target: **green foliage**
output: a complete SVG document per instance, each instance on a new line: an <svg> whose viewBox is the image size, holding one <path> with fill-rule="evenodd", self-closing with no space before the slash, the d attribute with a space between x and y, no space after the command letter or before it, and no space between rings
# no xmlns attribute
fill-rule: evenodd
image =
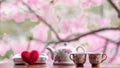
<svg viewBox="0 0 120 68"><path fill-rule="evenodd" d="M10 48L3 56L0 56L0 60L2 60L6 58L10 58L13 54L12 48L11 50Z"/></svg>
<svg viewBox="0 0 120 68"><path fill-rule="evenodd" d="M106 2L104 6L105 8L106 6L105 10L108 9L109 10L113 10L114 9L112 5L111 7L111 4L108 2ZM120 6L120 2L114 4L117 5L119 7Z"/></svg>
<svg viewBox="0 0 120 68"><path fill-rule="evenodd" d="M28 33L25 33L26 40L30 41L34 39L33 36L34 35L30 32L26 32Z"/></svg>
<svg viewBox="0 0 120 68"><path fill-rule="evenodd" d="M25 32L30 30L31 29L41 21L33 22L29 21L31 20L25 20L24 22L20 23L16 23L15 21L11 20L12 21L4 22L0 23L0 35L3 35L5 33L12 35L16 35L21 34Z"/></svg>
<svg viewBox="0 0 120 68"><path fill-rule="evenodd" d="M106 8L104 9L112 10L113 8L109 2L106 2L104 6Z"/></svg>
<svg viewBox="0 0 120 68"><path fill-rule="evenodd" d="M6 58L10 58L13 54L13 53L12 49L11 49L7 51L4 56Z"/></svg>
<svg viewBox="0 0 120 68"><path fill-rule="evenodd" d="M98 28L99 27L92 23L87 23L87 28L91 30L94 30Z"/></svg>
<svg viewBox="0 0 120 68"><path fill-rule="evenodd" d="M32 28L36 25L39 24L40 21L34 22L29 21L31 20L26 20L25 22L17 24L21 27L19 28L22 28L22 31L25 30L23 31L27 31Z"/></svg>
<svg viewBox="0 0 120 68"><path fill-rule="evenodd" d="M4 59L4 56L0 56L0 61Z"/></svg>
<svg viewBox="0 0 120 68"><path fill-rule="evenodd" d="M112 19L111 25L116 27L120 27L120 19L114 19L113 21Z"/></svg>
<svg viewBox="0 0 120 68"><path fill-rule="evenodd" d="M49 41L51 39L52 33L51 35L51 30L48 30L47 35L47 40Z"/></svg>
<svg viewBox="0 0 120 68"><path fill-rule="evenodd" d="M0 23L0 35L3 35L5 33L12 34L16 34L17 32L18 31L14 28L18 25L15 23L12 22L14 21L10 21L6 23Z"/></svg>
<svg viewBox="0 0 120 68"><path fill-rule="evenodd" d="M87 9L85 11L89 13L97 14L102 15L103 13L103 5L99 6L96 7L94 6Z"/></svg>

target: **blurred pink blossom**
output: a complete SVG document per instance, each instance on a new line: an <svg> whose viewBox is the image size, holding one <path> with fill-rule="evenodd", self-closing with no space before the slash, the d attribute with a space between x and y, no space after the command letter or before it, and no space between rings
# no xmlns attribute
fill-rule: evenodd
<svg viewBox="0 0 120 68"><path fill-rule="evenodd" d="M2 56L10 49L10 45L7 43L0 42L0 55Z"/></svg>
<svg viewBox="0 0 120 68"><path fill-rule="evenodd" d="M26 0L27 5L31 6L32 8L32 6L36 6L40 4L40 1L38 0Z"/></svg>
<svg viewBox="0 0 120 68"><path fill-rule="evenodd" d="M91 6L92 5L97 6L102 5L104 0L83 0L82 6L85 8L87 8Z"/></svg>
<svg viewBox="0 0 120 68"><path fill-rule="evenodd" d="M84 27L87 22L87 16L84 14L80 14L78 18L76 19L78 20L73 20L72 24L76 29Z"/></svg>
<svg viewBox="0 0 120 68"><path fill-rule="evenodd" d="M66 39L69 34L70 33L66 33L63 32L59 33L60 38L62 39Z"/></svg>
<svg viewBox="0 0 120 68"><path fill-rule="evenodd" d="M91 3L94 5L98 5L96 6L102 5L104 0L91 0Z"/></svg>
<svg viewBox="0 0 120 68"><path fill-rule="evenodd" d="M78 0L54 0L58 3L69 4L73 4L71 5L75 4L74 5L78 3L80 1Z"/></svg>
<svg viewBox="0 0 120 68"><path fill-rule="evenodd" d="M87 48L88 51L93 51L103 46L104 46L104 42L106 41L101 38L97 37L93 35L88 35L90 36L87 36L81 39L80 42L85 42L86 43L87 42L89 46ZM100 50L96 51L97 52L101 52L101 48Z"/></svg>
<svg viewBox="0 0 120 68"><path fill-rule="evenodd" d="M19 9L15 4L11 3L2 3L0 7L0 13L4 14L10 17L15 14L18 13Z"/></svg>
<svg viewBox="0 0 120 68"><path fill-rule="evenodd" d="M19 54L23 51L28 49L27 48L28 42L26 41L14 41L16 40L10 42L11 47L13 50L14 54Z"/></svg>
<svg viewBox="0 0 120 68"><path fill-rule="evenodd" d="M17 23L23 22L25 20L26 16L23 15L25 14L19 13L18 13L14 15L13 18Z"/></svg>
<svg viewBox="0 0 120 68"><path fill-rule="evenodd" d="M105 27L110 25L111 19L110 18L100 17L96 17L94 20L96 24L97 22L100 26L101 27Z"/></svg>
<svg viewBox="0 0 120 68"><path fill-rule="evenodd" d="M120 31L108 31L104 32L98 33L100 35L113 40L115 41L119 40L120 36Z"/></svg>
<svg viewBox="0 0 120 68"><path fill-rule="evenodd" d="M41 23L39 25L35 26L36 27L32 30L33 34L33 37L41 41L45 41L47 38L47 33L48 27Z"/></svg>
<svg viewBox="0 0 120 68"><path fill-rule="evenodd" d="M82 7L87 8L91 5L90 4L89 0L84 0L82 4Z"/></svg>
<svg viewBox="0 0 120 68"><path fill-rule="evenodd" d="M35 41L34 41L32 42L31 43L30 50L36 50L41 53L43 50L45 45L39 42Z"/></svg>
<svg viewBox="0 0 120 68"><path fill-rule="evenodd" d="M11 47L13 50L14 54L19 54L23 51L27 50L28 44L29 42L28 41L24 41L20 40L21 41L14 41L10 42ZM31 41L30 44L30 52L32 50L36 50L40 52L43 50L44 46L41 42L37 41ZM4 47L3 46L3 48L4 48Z"/></svg>
<svg viewBox="0 0 120 68"><path fill-rule="evenodd" d="M37 22L38 20L37 16L34 14L28 14L29 17L32 22Z"/></svg>
<svg viewBox="0 0 120 68"><path fill-rule="evenodd" d="M58 22L57 19L57 17L56 17L54 12L51 10L50 11L48 10L44 12L46 12L47 13L45 17L44 17L46 21L49 21L47 22L51 23L52 26Z"/></svg>
<svg viewBox="0 0 120 68"><path fill-rule="evenodd" d="M72 21L63 21L61 24L60 28L63 33L65 33L69 32L72 27L71 28Z"/></svg>
<svg viewBox="0 0 120 68"><path fill-rule="evenodd" d="M44 4L42 6L42 10L46 11L44 12L48 12L48 11L51 6L49 3Z"/></svg>
<svg viewBox="0 0 120 68"><path fill-rule="evenodd" d="M4 21L2 22L10 20L10 17L9 17L3 13L0 13L0 21Z"/></svg>

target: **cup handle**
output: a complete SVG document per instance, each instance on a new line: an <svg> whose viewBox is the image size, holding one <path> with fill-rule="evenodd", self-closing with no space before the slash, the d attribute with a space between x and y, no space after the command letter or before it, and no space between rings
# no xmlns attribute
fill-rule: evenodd
<svg viewBox="0 0 120 68"><path fill-rule="evenodd" d="M101 63L107 59L107 55L105 54L103 54L102 57L103 58L101 62Z"/></svg>
<svg viewBox="0 0 120 68"><path fill-rule="evenodd" d="M70 54L69 57L73 62L72 54Z"/></svg>
<svg viewBox="0 0 120 68"><path fill-rule="evenodd" d="M86 49L84 47L80 46L79 45L76 49L77 53L80 47L82 49L84 53L86 53Z"/></svg>

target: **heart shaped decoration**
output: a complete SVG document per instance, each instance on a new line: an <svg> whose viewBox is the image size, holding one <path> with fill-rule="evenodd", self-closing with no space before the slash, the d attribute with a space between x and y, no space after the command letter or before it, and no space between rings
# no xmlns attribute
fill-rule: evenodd
<svg viewBox="0 0 120 68"><path fill-rule="evenodd" d="M39 58L39 54L38 51L34 50L30 51L32 52L24 51L21 53L22 60L31 65L35 63L38 59Z"/></svg>

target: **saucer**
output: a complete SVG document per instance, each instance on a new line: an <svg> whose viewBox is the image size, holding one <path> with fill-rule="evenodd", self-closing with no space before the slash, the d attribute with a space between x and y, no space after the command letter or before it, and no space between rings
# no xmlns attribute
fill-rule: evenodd
<svg viewBox="0 0 120 68"><path fill-rule="evenodd" d="M54 65L74 65L74 63L72 62L53 62Z"/></svg>
<svg viewBox="0 0 120 68"><path fill-rule="evenodd" d="M46 64L47 62L48 56L44 54L40 54L42 55L39 55L39 59L34 63L36 64ZM17 54L13 56L13 59L14 63L19 65L26 64L22 59L20 55L21 54Z"/></svg>

